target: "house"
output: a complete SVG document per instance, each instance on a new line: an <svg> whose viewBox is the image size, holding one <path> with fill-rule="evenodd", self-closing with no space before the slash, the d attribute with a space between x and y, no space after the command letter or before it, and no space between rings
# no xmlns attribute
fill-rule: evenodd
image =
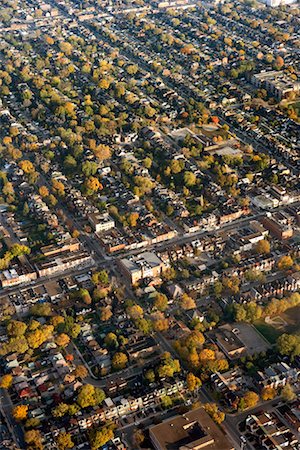
<svg viewBox="0 0 300 450"><path fill-rule="evenodd" d="M300 369L290 367L287 363L283 362L279 362L281 363L276 363L266 368L262 371L257 371L256 382L260 388L268 387L278 389L284 386L288 383L293 384L297 382L299 378L300 373Z"/></svg>
<svg viewBox="0 0 300 450"><path fill-rule="evenodd" d="M265 413L249 415L246 419L246 430L256 437L259 448L267 450L274 450L284 448L288 448L290 449L298 447L299 442L289 427L285 425L275 413Z"/></svg>

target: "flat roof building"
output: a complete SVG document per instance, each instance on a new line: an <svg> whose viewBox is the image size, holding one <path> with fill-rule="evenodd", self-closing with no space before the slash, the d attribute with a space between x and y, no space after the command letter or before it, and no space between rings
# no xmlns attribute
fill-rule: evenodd
<svg viewBox="0 0 300 450"><path fill-rule="evenodd" d="M156 450L196 450L200 449L215 450L234 450L233 446L229 440L217 425L213 421L203 408L199 408L180 416L169 419L158 425L152 426L149 431L152 444Z"/></svg>
<svg viewBox="0 0 300 450"><path fill-rule="evenodd" d="M151 252L145 252L138 255L131 256L127 258L121 259L119 263L120 267L126 278L130 280L132 284L134 284L145 278L155 278L160 276L163 271L167 269L167 264L160 259L155 253Z"/></svg>

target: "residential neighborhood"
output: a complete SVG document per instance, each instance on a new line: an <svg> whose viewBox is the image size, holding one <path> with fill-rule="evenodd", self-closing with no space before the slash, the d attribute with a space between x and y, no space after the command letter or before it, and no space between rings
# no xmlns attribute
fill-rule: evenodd
<svg viewBox="0 0 300 450"><path fill-rule="evenodd" d="M235 450L300 450L300 5L295 0L117 0L1 0L0 11L0 450L184 450L188 449Z"/></svg>

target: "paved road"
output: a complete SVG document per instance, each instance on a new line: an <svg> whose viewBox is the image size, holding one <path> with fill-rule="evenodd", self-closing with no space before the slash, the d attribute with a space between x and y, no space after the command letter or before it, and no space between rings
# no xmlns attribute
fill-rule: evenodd
<svg viewBox="0 0 300 450"><path fill-rule="evenodd" d="M23 433L21 428L14 420L12 414L13 404L7 390L0 388L0 409L2 413L6 420L7 425L13 439L18 449L22 449L25 448L25 445L23 437Z"/></svg>

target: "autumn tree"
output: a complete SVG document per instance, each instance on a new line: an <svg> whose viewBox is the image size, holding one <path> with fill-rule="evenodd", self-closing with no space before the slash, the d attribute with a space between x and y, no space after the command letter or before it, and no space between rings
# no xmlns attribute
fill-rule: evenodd
<svg viewBox="0 0 300 450"><path fill-rule="evenodd" d="M55 340L56 344L60 347L65 347L69 344L70 340L69 336L67 334L63 333L62 333L58 335Z"/></svg>
<svg viewBox="0 0 300 450"><path fill-rule="evenodd" d="M63 450L70 449L74 447L74 443L72 440L71 434L69 433L62 432L57 436L56 440L58 447L59 450Z"/></svg>
<svg viewBox="0 0 300 450"><path fill-rule="evenodd" d="M13 378L11 374L5 374L7 375L3 375L0 382L0 388L7 389L9 389L12 385Z"/></svg>
<svg viewBox="0 0 300 450"><path fill-rule="evenodd" d="M81 300L86 304L88 305L91 304L92 300L90 294L88 290L83 288L80 288L78 292L78 295Z"/></svg>
<svg viewBox="0 0 300 450"><path fill-rule="evenodd" d="M143 310L139 305L135 304L131 305L132 306L127 307L126 311L130 318L134 320L135 320L139 319L143 317Z"/></svg>
<svg viewBox="0 0 300 450"><path fill-rule="evenodd" d="M84 365L78 365L73 372L76 378L84 379L85 378L88 376L88 371Z"/></svg>
<svg viewBox="0 0 300 450"><path fill-rule="evenodd" d="M19 405L13 408L13 416L16 421L22 421L26 419L27 418L28 410L28 405L21 404L23 405Z"/></svg>
<svg viewBox="0 0 300 450"><path fill-rule="evenodd" d="M133 440L136 446L138 447L142 446L141 445L144 441L145 440L145 436L142 430L137 428L134 432L133 435Z"/></svg>
<svg viewBox="0 0 300 450"><path fill-rule="evenodd" d="M105 286L109 285L109 276L107 272L108 271L103 270L98 272L93 273L92 277L92 281L94 285L98 285L100 284Z"/></svg>
<svg viewBox="0 0 300 450"><path fill-rule="evenodd" d="M196 308L196 304L193 298L188 295L187 293L183 293L179 301L179 303L182 309L186 310L190 310L191 309Z"/></svg>
<svg viewBox="0 0 300 450"><path fill-rule="evenodd" d="M224 421L225 417L225 415L223 412L219 411L217 404L213 403L207 403L203 405L206 412L208 413L215 423L220 424Z"/></svg>
<svg viewBox="0 0 300 450"><path fill-rule="evenodd" d="M102 447L114 437L113 431L109 428L108 427L104 427L99 430L93 430L89 435L89 441L91 448L91 450L97 450Z"/></svg>
<svg viewBox="0 0 300 450"><path fill-rule="evenodd" d="M107 321L111 318L113 314L111 308L109 307L101 307L100 310L100 319L102 322L106 322Z"/></svg>
<svg viewBox="0 0 300 450"><path fill-rule="evenodd" d="M200 388L202 384L201 380L192 373L188 373L186 381L187 381L187 387L190 392L194 392L196 389Z"/></svg>
<svg viewBox="0 0 300 450"><path fill-rule="evenodd" d="M278 260L277 265L279 270L283 271L289 269L293 266L294 262L291 256L287 255L284 255Z"/></svg>
<svg viewBox="0 0 300 450"><path fill-rule="evenodd" d="M261 254L269 254L271 249L269 241L265 240L267 239L263 239L259 241L258 241L255 247L255 249L256 253Z"/></svg>
<svg viewBox="0 0 300 450"><path fill-rule="evenodd" d="M293 387L288 383L282 388L281 393L281 395L284 400L289 402L295 400L297 396L295 392L294 391Z"/></svg>
<svg viewBox="0 0 300 450"><path fill-rule="evenodd" d="M263 388L261 392L261 397L263 401L271 400L275 398L276 394L276 390L274 388L267 386Z"/></svg>
<svg viewBox="0 0 300 450"><path fill-rule="evenodd" d="M27 325L23 322L15 320L12 320L8 323L7 328L7 332L9 336L17 337L22 336L24 335L27 328Z"/></svg>
<svg viewBox="0 0 300 450"><path fill-rule="evenodd" d="M19 166L24 173L29 174L34 172L35 170L33 165L31 161L27 160L23 160L19 162Z"/></svg>
<svg viewBox="0 0 300 450"><path fill-rule="evenodd" d="M153 306L160 311L164 311L167 309L168 305L168 300L167 296L161 293L157 293L157 294L154 300Z"/></svg>
<svg viewBox="0 0 300 450"><path fill-rule="evenodd" d="M53 417L58 418L65 416L69 411L69 405L65 403L61 402L52 410L52 413Z"/></svg>
<svg viewBox="0 0 300 450"><path fill-rule="evenodd" d="M255 407L259 401L259 397L256 393L252 391L249 391L245 393L243 397L240 398L239 405L239 409L242 410Z"/></svg>
<svg viewBox="0 0 300 450"><path fill-rule="evenodd" d="M49 191L47 187L43 185L43 187L42 185L39 189L39 193L43 198L48 196L49 195Z"/></svg>
<svg viewBox="0 0 300 450"><path fill-rule="evenodd" d="M125 368L127 364L128 360L128 358L125 353L120 352L116 352L118 353L115 353L112 359L112 366L114 370L121 370Z"/></svg>
<svg viewBox="0 0 300 450"><path fill-rule="evenodd" d="M41 434L39 430L33 430L33 429L25 432L24 437L24 439L29 448L33 450L42 450L43 448L42 442L42 438Z"/></svg>
<svg viewBox="0 0 300 450"><path fill-rule="evenodd" d="M91 176L85 181L84 185L85 191L87 195L92 195L103 188L102 184L100 182L96 177Z"/></svg>
<svg viewBox="0 0 300 450"><path fill-rule="evenodd" d="M131 213L130 213L127 219L127 221L130 227L132 228L136 227L138 219L139 219L139 214L137 212L133 212Z"/></svg>
<svg viewBox="0 0 300 450"><path fill-rule="evenodd" d="M85 407L100 405L103 401L105 399L105 395L104 391L100 389L89 384L86 384L81 387L78 394L77 401L78 405L82 408L87 408Z"/></svg>
<svg viewBox="0 0 300 450"><path fill-rule="evenodd" d="M111 150L109 146L103 144L99 144L93 151L97 159L98 159L101 161L103 161L110 158L111 154Z"/></svg>

